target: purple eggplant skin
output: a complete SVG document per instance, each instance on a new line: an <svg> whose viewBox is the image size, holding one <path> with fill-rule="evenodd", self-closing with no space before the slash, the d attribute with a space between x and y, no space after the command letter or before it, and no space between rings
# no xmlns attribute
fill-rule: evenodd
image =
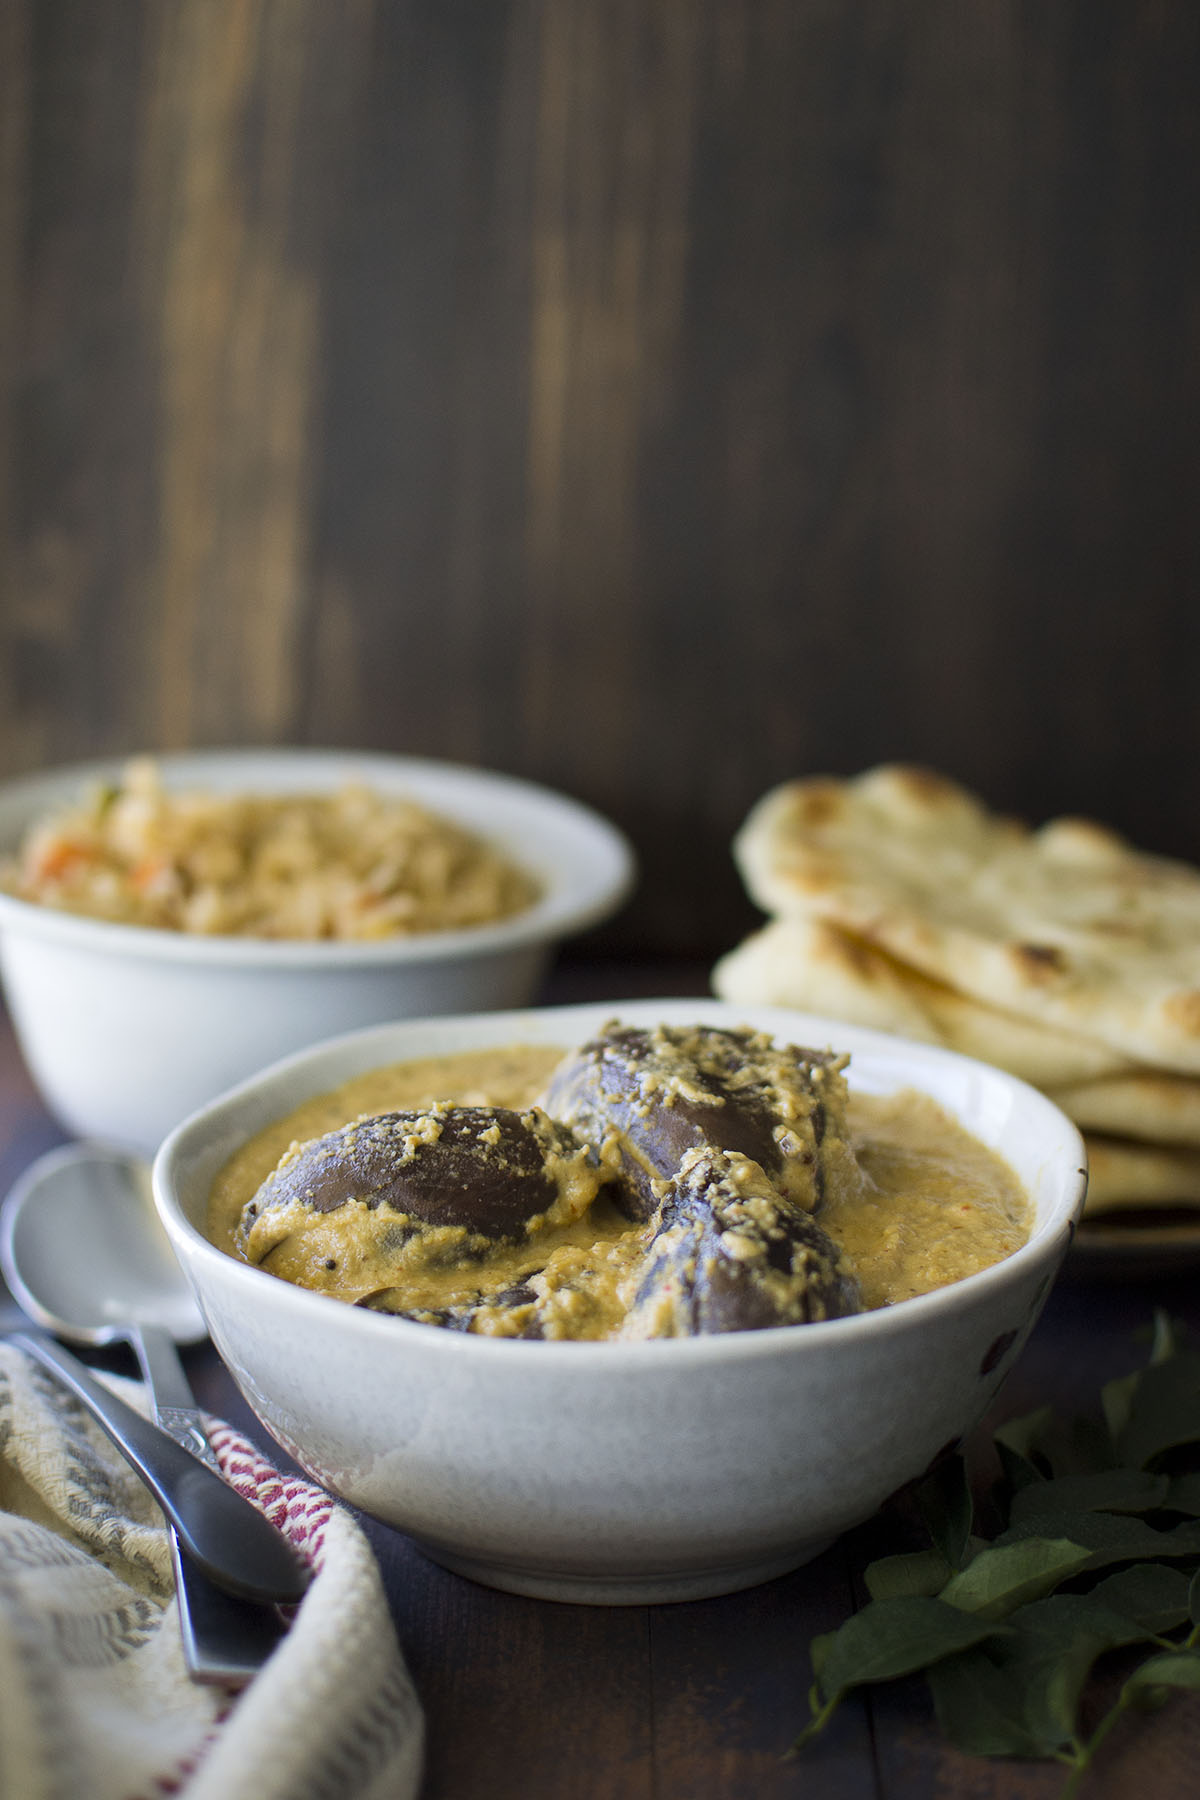
<svg viewBox="0 0 1200 1800"><path fill-rule="evenodd" d="M776 1046L762 1033L706 1027L632 1027L613 1021L558 1066L543 1098L547 1110L596 1143L615 1133L620 1147L622 1175L614 1196L625 1215L637 1221L651 1220L661 1203L664 1184L673 1180L688 1152L708 1148L737 1153L757 1163L786 1196L811 1213L819 1210L825 1189L825 1147L844 1137L844 1059L829 1052Z"/></svg>
<svg viewBox="0 0 1200 1800"><path fill-rule="evenodd" d="M809 1213L782 1198L759 1166L735 1154L703 1150L689 1155L664 1200L647 1252L646 1269L631 1309L626 1336L691 1336L796 1325L847 1316L863 1309L857 1281L843 1253Z"/></svg>
<svg viewBox="0 0 1200 1800"><path fill-rule="evenodd" d="M561 1191L555 1172L569 1163L575 1179L585 1175L589 1154L568 1129L534 1109L524 1113L496 1107L437 1106L424 1112L393 1112L357 1121L302 1146L267 1178L242 1215L243 1236L273 1211L302 1207L329 1214L355 1199L371 1209L387 1208L421 1227L464 1227L471 1235L498 1241L517 1241L554 1205ZM596 1190L607 1176L592 1157Z"/></svg>
<svg viewBox="0 0 1200 1800"><path fill-rule="evenodd" d="M540 1340L544 1335L542 1320L539 1311L539 1297L534 1289L524 1282L490 1295L484 1295L470 1304L444 1308L397 1312L390 1306L385 1309L391 1317L399 1317L461 1333L471 1333L474 1329L476 1320L483 1311L492 1312L498 1309L523 1314L517 1336L527 1340ZM373 1301L369 1298L358 1303L370 1307Z"/></svg>

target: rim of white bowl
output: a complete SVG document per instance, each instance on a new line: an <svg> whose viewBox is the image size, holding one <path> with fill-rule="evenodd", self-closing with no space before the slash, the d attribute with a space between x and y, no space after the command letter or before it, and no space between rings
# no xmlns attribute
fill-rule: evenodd
<svg viewBox="0 0 1200 1800"><path fill-rule="evenodd" d="M471 829L522 866L542 885L541 897L527 909L492 924L359 942L291 940L192 934L102 920L53 908L0 892L0 929L120 956L230 966L314 969L455 960L557 939L584 930L613 914L633 890L637 862L630 841L611 821L581 801L522 778L457 763L368 751L252 747L154 754L167 787L209 786L214 792L294 792L331 789L357 779L385 793L408 796ZM13 853L23 829L42 813L79 797L90 783L116 778L132 758L121 756L68 765L15 778L0 785L0 855ZM496 829L493 810L512 813L512 829Z"/></svg>
<svg viewBox="0 0 1200 1800"><path fill-rule="evenodd" d="M710 998L670 999L574 1004L483 1014L474 1013L357 1029L284 1058L213 1100L177 1126L159 1148L151 1171L154 1197L164 1228L232 1280L251 1306L264 1281L273 1282L274 1304L317 1329L331 1306L352 1315L369 1342L414 1332L425 1345L435 1333L439 1355L528 1358L549 1368L563 1359L609 1367L776 1356L786 1347L921 1328L925 1321L959 1312L1023 1274L1030 1264L1057 1263L1073 1235L1087 1192L1087 1158L1082 1136L1070 1119L1039 1090L1007 1072L952 1051L787 1008L735 1005ZM1060 1134L1064 1170L1063 1197L1023 1244L996 1264L928 1293L845 1318L740 1332L648 1340L528 1340L449 1331L355 1306L283 1281L220 1251L188 1217L173 1190L173 1167L191 1136L252 1091L340 1048L429 1031L443 1035L462 1025L520 1028L521 1020L579 1020L586 1032L607 1016L647 1023L653 1014L668 1022L742 1022L756 1028L796 1031L791 1041L815 1043L827 1032L833 1048L904 1059L919 1068L978 1071L982 1078L1015 1095ZM350 1076L334 1074L326 1085L333 1087ZM230 1144L227 1154L232 1156L244 1138Z"/></svg>

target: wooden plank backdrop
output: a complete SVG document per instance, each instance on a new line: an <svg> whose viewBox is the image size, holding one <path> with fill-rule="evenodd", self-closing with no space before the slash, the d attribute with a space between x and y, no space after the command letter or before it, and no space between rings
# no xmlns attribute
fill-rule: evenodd
<svg viewBox="0 0 1200 1800"><path fill-rule="evenodd" d="M598 947L707 956L729 946L752 919L727 856L730 833L761 790L790 774L920 758L1026 814L1090 810L1163 851L1200 858L1196 784L1200 658L1200 8L1167 0L208 0L0 0L0 774L94 753L242 741L358 745L479 762L553 783L605 809L631 833L644 861L640 896Z"/></svg>

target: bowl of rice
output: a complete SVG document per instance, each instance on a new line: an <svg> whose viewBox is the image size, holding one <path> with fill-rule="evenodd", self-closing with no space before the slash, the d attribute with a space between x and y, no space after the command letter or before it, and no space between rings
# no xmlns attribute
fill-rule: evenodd
<svg viewBox="0 0 1200 1800"><path fill-rule="evenodd" d="M79 765L16 779L0 787L0 975L22 1053L48 1107L68 1131L149 1153L178 1121L233 1083L286 1053L359 1026L399 1019L526 1005L534 998L556 944L616 911L633 883L630 845L610 822L568 797L508 776L416 758L308 749L247 749L198 752Z"/></svg>

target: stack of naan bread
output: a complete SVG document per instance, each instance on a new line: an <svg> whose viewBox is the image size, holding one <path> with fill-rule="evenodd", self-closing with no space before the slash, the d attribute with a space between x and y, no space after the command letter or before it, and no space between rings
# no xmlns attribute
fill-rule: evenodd
<svg viewBox="0 0 1200 1800"><path fill-rule="evenodd" d="M1035 829L992 813L961 787L925 770L889 764L852 779L816 778L790 782L770 792L755 807L735 840L735 856L750 894L772 920L716 965L714 991L736 1004L783 1004L938 1044L1006 1068L1044 1090L1083 1128L1091 1167L1087 1217L1130 1209L1200 1207L1200 870L1137 852L1110 831L1083 819L1062 818Z"/></svg>

